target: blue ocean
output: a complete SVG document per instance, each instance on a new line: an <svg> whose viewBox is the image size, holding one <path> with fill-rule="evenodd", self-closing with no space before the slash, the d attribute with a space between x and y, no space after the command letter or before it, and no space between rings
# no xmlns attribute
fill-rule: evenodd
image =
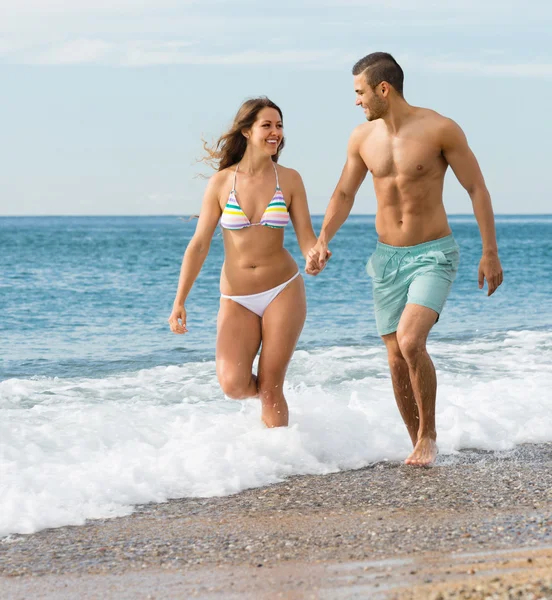
<svg viewBox="0 0 552 600"><path fill-rule="evenodd" d="M286 380L291 427L267 431L260 423L258 402L225 399L216 382L214 355L223 238L215 234L209 256L187 302L188 335L172 335L167 323L174 297L182 256L197 222L175 217L84 217L0 218L0 535L31 532L48 527L82 523L87 519L129 514L135 504L179 497L224 495L278 481L292 475L358 468L377 461L403 459L410 445L393 398L383 346L376 333L370 281L364 268L376 242L373 216L351 216L332 242L333 259L318 278L306 276L308 317ZM438 371L437 423L442 461L452 460L459 449L474 448L500 452L522 443L552 441L551 393L552 385L552 216L497 216L498 240L505 282L491 298L477 286L477 269L482 245L472 216L454 216L449 220L462 254L459 273L441 319L430 336L429 347ZM286 245L304 268L292 230L287 232ZM323 218L313 217L316 232Z"/></svg>

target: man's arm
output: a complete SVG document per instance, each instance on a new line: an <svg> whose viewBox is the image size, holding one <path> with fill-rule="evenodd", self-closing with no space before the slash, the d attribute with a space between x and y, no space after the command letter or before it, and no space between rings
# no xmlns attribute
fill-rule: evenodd
<svg viewBox="0 0 552 600"><path fill-rule="evenodd" d="M478 279L479 289L483 288L485 278L487 281L489 297L503 281L503 272L498 255L498 251L493 210L490 196L477 160L469 146L465 135L461 128L451 120L447 119L443 131L442 151L444 156L460 183L468 193L472 201L474 213L478 224L482 241L482 258L479 265Z"/></svg>
<svg viewBox="0 0 552 600"><path fill-rule="evenodd" d="M329 254L328 245L331 240L350 214L358 190L367 175L367 168L360 154L360 145L365 129L361 126L353 131L349 140L347 151L347 159L340 178L328 205L317 243L309 253L307 264L307 273L316 274L324 267Z"/></svg>

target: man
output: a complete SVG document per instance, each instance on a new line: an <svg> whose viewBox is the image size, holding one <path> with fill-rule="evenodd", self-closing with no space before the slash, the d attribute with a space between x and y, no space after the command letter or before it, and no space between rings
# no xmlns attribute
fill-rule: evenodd
<svg viewBox="0 0 552 600"><path fill-rule="evenodd" d="M349 215L357 192L368 171L372 174L377 201L376 228L379 242L366 267L372 279L377 329L386 346L394 393L399 410L415 447L405 463L422 466L433 464L437 454L435 418L436 376L433 364L426 350L426 340L444 305L457 271L459 259L458 246L452 236L443 204L442 193L445 173L449 165L471 198L482 241L482 256L479 266L479 289L487 279L488 295L492 294L502 282L503 274L498 254L492 205L478 162L468 145L464 133L457 124L433 111L409 105L403 97L403 70L389 53L375 52L361 59L353 67L356 104L364 110L367 122L354 129L349 141L345 166L327 209L318 241L307 257L306 272L316 275L323 269L330 255L328 244Z"/></svg>

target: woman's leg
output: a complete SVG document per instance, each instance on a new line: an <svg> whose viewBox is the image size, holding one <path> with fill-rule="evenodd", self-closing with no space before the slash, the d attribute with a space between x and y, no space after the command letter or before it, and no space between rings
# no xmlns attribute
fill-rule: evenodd
<svg viewBox="0 0 552 600"><path fill-rule="evenodd" d="M260 346L261 338L261 319L254 313L230 299L221 298L217 324L216 361L217 376L223 392L228 396L235 399L242 399L258 396L256 377L252 373L252 365Z"/></svg>
<svg viewBox="0 0 552 600"><path fill-rule="evenodd" d="M259 397L262 403L262 419L268 427L287 426L288 422L288 408L283 392L283 384L288 365L294 351L306 318L306 302L304 282L300 275L290 283L269 305L262 318L262 347L259 361L258 380Z"/></svg>

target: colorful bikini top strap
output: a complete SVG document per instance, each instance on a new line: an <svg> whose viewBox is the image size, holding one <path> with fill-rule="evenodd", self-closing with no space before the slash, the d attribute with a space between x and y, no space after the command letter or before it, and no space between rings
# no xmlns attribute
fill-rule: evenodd
<svg viewBox="0 0 552 600"><path fill-rule="evenodd" d="M239 166L239 163L238 163L234 172L232 190L230 191L236 193L236 178Z"/></svg>
<svg viewBox="0 0 552 600"><path fill-rule="evenodd" d="M275 172L276 178L276 190L280 190L279 182L278 173L276 166L276 165L273 161L273 167Z"/></svg>
<svg viewBox="0 0 552 600"><path fill-rule="evenodd" d="M238 163L234 172L233 179L232 192L236 192L236 180L237 174L239 167L239 163ZM280 191L278 172L276 166L276 165L273 160L273 162L272 162L276 178L276 189Z"/></svg>

